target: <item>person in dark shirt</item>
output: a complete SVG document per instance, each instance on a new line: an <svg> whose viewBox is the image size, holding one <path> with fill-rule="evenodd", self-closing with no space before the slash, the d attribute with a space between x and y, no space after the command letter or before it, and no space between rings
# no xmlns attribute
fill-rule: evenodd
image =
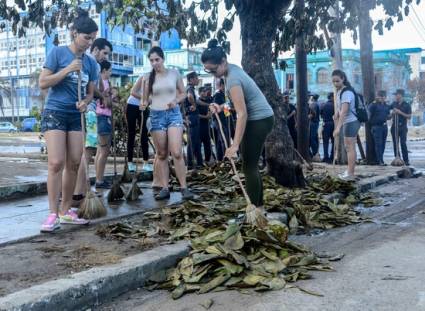
<svg viewBox="0 0 425 311"><path fill-rule="evenodd" d="M200 131L200 135L201 151L202 149L202 145L204 149L205 161L208 164L211 160L211 145L210 128L210 124L211 114L209 110L209 105L213 102L213 98L211 96L211 88L204 86L199 89L198 109L199 111L200 125L199 127Z"/></svg>
<svg viewBox="0 0 425 311"><path fill-rule="evenodd" d="M394 154L396 157L397 155L396 139L399 139L403 160L407 166L409 163L408 152L406 143L407 139L407 134L408 130L407 125L407 120L411 118L412 111L411 107L404 99L405 91L402 89L398 89L393 95L395 95L395 102L392 103L391 107L393 120L391 128L391 133L393 142ZM398 119L398 133L396 133L395 128L395 124L396 114Z"/></svg>
<svg viewBox="0 0 425 311"><path fill-rule="evenodd" d="M315 94L310 96L309 105L309 112L308 116L310 121L310 155L315 161L319 160L320 156L318 153L319 149L319 140L318 133L320 118L320 110L318 102L319 95Z"/></svg>
<svg viewBox="0 0 425 311"><path fill-rule="evenodd" d="M284 98L283 96L284 101L283 101L285 108L287 112L287 124L292 140L293 140L294 148L297 148L297 141L296 120L296 106L291 103L290 102L290 93L286 90L283 94Z"/></svg>
<svg viewBox="0 0 425 311"><path fill-rule="evenodd" d="M193 161L193 157L197 158L196 159L197 165L198 168L203 166L203 161L201 152L199 120L199 112L196 94L195 93L195 87L199 84L199 80L198 76L196 72L192 72L187 75L187 97L185 100L185 111L186 121L188 124L188 147L187 151L188 163L188 168L194 168Z"/></svg>
<svg viewBox="0 0 425 311"><path fill-rule="evenodd" d="M330 92L327 97L328 100L322 106L320 110L320 114L322 118L323 123L322 136L324 152L324 156L322 162L332 163L334 155L334 139L333 135L334 127L334 122L333 118L334 112L334 93ZM329 141L331 141L331 151L329 157Z"/></svg>
<svg viewBox="0 0 425 311"><path fill-rule="evenodd" d="M383 159L388 131L387 123L388 117L389 119L390 107L386 103L386 91L382 90L377 93L376 100L369 105L369 122L371 126L371 131L373 136L375 152L377 160L379 165L386 165Z"/></svg>
<svg viewBox="0 0 425 311"><path fill-rule="evenodd" d="M222 161L224 157L225 145L218 127L217 120L213 116L212 128L213 136L216 152L217 160ZM214 95L213 99L213 103L221 105L225 103L226 101L224 88L225 84L223 79L219 79L217 83L217 91ZM225 135L226 136L228 145L230 145L229 133L228 132L227 121L223 110L218 114L222 124Z"/></svg>

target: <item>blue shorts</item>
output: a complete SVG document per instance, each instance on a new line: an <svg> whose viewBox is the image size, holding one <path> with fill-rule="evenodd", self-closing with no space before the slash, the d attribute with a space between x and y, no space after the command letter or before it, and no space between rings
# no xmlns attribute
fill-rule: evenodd
<svg viewBox="0 0 425 311"><path fill-rule="evenodd" d="M107 135L111 135L112 131L112 124L111 117L103 115L98 115L97 118L97 131L98 135L102 135L103 136Z"/></svg>
<svg viewBox="0 0 425 311"><path fill-rule="evenodd" d="M151 109L150 114L150 125L149 130L150 132L157 131L167 131L168 128L173 127L178 127L183 128L183 120L182 115L180 111L180 107L176 106L175 108L164 110L155 110Z"/></svg>
<svg viewBox="0 0 425 311"><path fill-rule="evenodd" d="M57 111L58 110L45 109L42 114L41 125L41 132L46 132L52 130L59 130L67 132L74 131L82 131L81 122L81 117L80 113Z"/></svg>

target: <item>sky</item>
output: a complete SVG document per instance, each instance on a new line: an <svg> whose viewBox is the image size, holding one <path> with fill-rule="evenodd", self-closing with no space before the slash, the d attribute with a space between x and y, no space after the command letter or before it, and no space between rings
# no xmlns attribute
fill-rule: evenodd
<svg viewBox="0 0 425 311"><path fill-rule="evenodd" d="M425 49L425 1L423 0L419 5L413 5L413 11L411 8L409 16L405 18L402 22L396 23L390 31L385 30L383 35L381 36L374 30L372 37L374 50L380 50L419 47ZM240 35L240 28L239 19L236 18L232 31L228 34L228 38L231 43L231 51L228 59L230 63L241 64L242 49ZM342 35L342 48L359 48L358 41L356 45L354 44L350 33L346 33ZM384 15L382 10L378 9L372 12L371 16L373 20L383 19ZM220 14L224 14L223 9L222 9Z"/></svg>

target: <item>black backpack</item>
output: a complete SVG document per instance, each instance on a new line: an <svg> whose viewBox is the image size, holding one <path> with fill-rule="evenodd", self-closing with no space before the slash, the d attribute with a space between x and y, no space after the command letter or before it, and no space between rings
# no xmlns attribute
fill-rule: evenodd
<svg viewBox="0 0 425 311"><path fill-rule="evenodd" d="M353 92L355 99L355 111L356 112L352 111L353 113L357 118L359 122L363 123L368 122L369 118L367 109L363 99L360 95L356 93L354 89L351 87L346 87L341 91L340 96L340 101L343 93L348 90Z"/></svg>

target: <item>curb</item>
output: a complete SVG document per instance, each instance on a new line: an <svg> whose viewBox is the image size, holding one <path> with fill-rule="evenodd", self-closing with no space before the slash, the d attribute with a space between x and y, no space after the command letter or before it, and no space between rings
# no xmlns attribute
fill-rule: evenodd
<svg viewBox="0 0 425 311"><path fill-rule="evenodd" d="M0 186L0 201L5 200L28 197L29 196L47 194L47 182L39 182L37 183L21 183L8 186ZM142 171L138 176L138 181L149 181L153 179L153 172ZM105 180L112 182L114 175L105 175ZM95 177L91 177L90 180L92 183L95 182ZM116 175L120 178L121 178L121 175Z"/></svg>
<svg viewBox="0 0 425 311"><path fill-rule="evenodd" d="M134 256L125 258L117 264L95 268L74 274L66 278L50 281L10 294L4 297L0 298L0 310L42 311L47 310L79 310L85 308L89 308L98 303L107 301L126 292L140 288L147 281L159 271L166 269L176 264L177 261L185 256L189 253L189 242L180 242L176 244L161 246Z"/></svg>

